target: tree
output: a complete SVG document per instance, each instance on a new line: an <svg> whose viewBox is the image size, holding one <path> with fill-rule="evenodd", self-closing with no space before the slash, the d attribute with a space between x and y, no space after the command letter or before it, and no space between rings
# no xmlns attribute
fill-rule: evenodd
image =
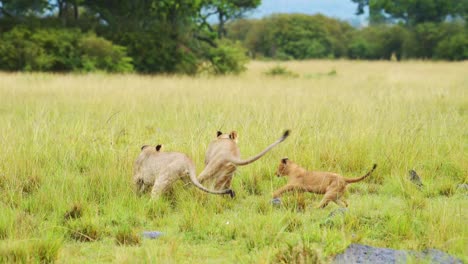
<svg viewBox="0 0 468 264"><path fill-rule="evenodd" d="M214 31L207 21L211 16L217 16L218 23L217 28L217 36L220 40L226 36L226 30L225 26L227 22L231 20L240 18L247 12L254 9L260 5L261 0L205 0L203 7L200 12L199 17L201 24L205 26L212 32Z"/></svg>
<svg viewBox="0 0 468 264"><path fill-rule="evenodd" d="M412 26L420 23L431 22L439 23L443 21L448 17L461 17L466 18L468 10L468 0L352 0L353 2L358 4L357 9L357 14L361 14L364 13L364 8L368 5L370 12L370 18L371 22L387 17L397 20L401 20L407 25Z"/></svg>
<svg viewBox="0 0 468 264"><path fill-rule="evenodd" d="M228 24L227 26L231 33L227 37L244 42L244 44L249 50L252 56L260 55L280 59L303 59L333 57L341 57L347 54L347 44L349 34L353 29L349 24L320 15L313 16L301 14L276 14L260 20L239 20Z"/></svg>
<svg viewBox="0 0 468 264"><path fill-rule="evenodd" d="M354 2L358 4L357 8L356 15L361 15L365 13L365 9L367 5L369 8L369 20L370 24L380 24L385 23L388 21L387 20L381 9L378 5L375 5L375 0L370 3L368 2L372 0L352 0L352 2Z"/></svg>
<svg viewBox="0 0 468 264"><path fill-rule="evenodd" d="M0 17L3 16L12 17L16 17L34 14L40 14L50 7L49 1L45 0L0 0Z"/></svg>
<svg viewBox="0 0 468 264"><path fill-rule="evenodd" d="M0 0L0 32L8 32L21 24L33 32L45 27L56 28L81 29L82 32L95 31L98 37L102 37L118 45L126 47L129 55L133 58L133 62L137 71L148 73L162 72L171 73L177 72L196 73L202 65L212 64L216 73L228 73L231 67L234 73L243 68L243 60L239 54L244 52L235 44L228 41L220 42L219 39L225 36L225 23L230 20L241 16L247 11L259 5L261 0L134 0L130 1L126 0ZM211 15L216 15L220 22L217 28L209 24L208 19ZM242 65L236 65L237 58Z"/></svg>

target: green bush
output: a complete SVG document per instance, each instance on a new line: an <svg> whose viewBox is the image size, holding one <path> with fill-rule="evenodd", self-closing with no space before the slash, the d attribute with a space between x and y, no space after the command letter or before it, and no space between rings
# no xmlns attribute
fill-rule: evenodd
<svg viewBox="0 0 468 264"><path fill-rule="evenodd" d="M39 63L36 64L37 67L32 67L26 70L37 71L54 71L58 72L74 70L77 66L78 60L77 61L78 53L76 43L81 36L80 31L75 29L64 30L52 29L40 29L31 33L31 40L37 47L43 51L39 58Z"/></svg>
<svg viewBox="0 0 468 264"><path fill-rule="evenodd" d="M175 73L181 57L181 55L178 49L175 41L165 37L166 35L159 32L123 32L119 33L109 34L109 38L114 42L127 48L128 54L133 60L133 63L136 71L144 73Z"/></svg>
<svg viewBox="0 0 468 264"><path fill-rule="evenodd" d="M367 59L371 60L380 59L390 60L394 56L399 60L407 57L405 50L405 45L408 46L409 37L410 35L407 29L399 25L381 25L364 28L353 33L348 45L348 57L352 59Z"/></svg>
<svg viewBox="0 0 468 264"><path fill-rule="evenodd" d="M265 73L266 75L271 76L275 76L292 77L299 77L299 75L298 74L291 71L285 67L283 66L278 65L271 68L267 71Z"/></svg>
<svg viewBox="0 0 468 264"><path fill-rule="evenodd" d="M129 72L133 71L132 60L131 58L126 56L126 50L124 47L112 44L112 42L94 35L88 35L81 38L78 45L81 57L81 65L80 69L87 71L104 70L110 72Z"/></svg>
<svg viewBox="0 0 468 264"><path fill-rule="evenodd" d="M140 245L141 243L141 239L139 235L133 231L132 231L130 227L126 226L121 226L117 231L115 235L115 241L117 245L126 246L126 245L130 246L135 245Z"/></svg>
<svg viewBox="0 0 468 264"><path fill-rule="evenodd" d="M217 75L232 74L238 74L246 70L245 64L247 63L248 59L245 54L245 51L238 42L232 42L228 40L218 41L218 47L210 49L207 55L207 57L210 63L209 68L209 72L213 73Z"/></svg>
<svg viewBox="0 0 468 264"><path fill-rule="evenodd" d="M55 262L58 256L61 246L62 248L63 240L58 237L47 237L49 238L35 239L35 238L23 241L17 241L13 242L6 240L0 243L0 263L51 263Z"/></svg>
<svg viewBox="0 0 468 264"><path fill-rule="evenodd" d="M453 36L444 39L438 43L435 52L434 57L437 59L441 59L456 60L456 61L468 59L468 34L464 33L460 33Z"/></svg>
<svg viewBox="0 0 468 264"><path fill-rule="evenodd" d="M349 58L354 59L373 59L377 58L377 45L369 40L365 39L361 37L357 37L350 42L348 50L349 54Z"/></svg>
<svg viewBox="0 0 468 264"><path fill-rule="evenodd" d="M76 71L88 71L101 70L111 72L126 72L134 70L130 60L132 59L127 56L124 48L113 44L105 39L88 34L82 34L78 29L38 29L33 31L23 27L15 27L10 31L3 34L0 38L0 70L13 71L51 71L55 72Z"/></svg>
<svg viewBox="0 0 468 264"><path fill-rule="evenodd" d="M19 27L20 28L15 28L9 32L3 33L0 40L0 70L13 71L26 70L32 68L36 68L40 69L44 66L47 67L47 59L40 55L44 55L44 50L33 43L31 39L32 33L27 29Z"/></svg>

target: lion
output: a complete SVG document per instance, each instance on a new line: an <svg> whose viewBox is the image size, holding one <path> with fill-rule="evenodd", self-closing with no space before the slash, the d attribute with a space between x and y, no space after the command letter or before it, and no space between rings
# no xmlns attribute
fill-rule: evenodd
<svg viewBox="0 0 468 264"><path fill-rule="evenodd" d="M217 137L209 145L205 155L205 169L200 174L198 178L201 184L208 180L214 180L214 190L220 190L223 188L230 188L233 175L235 173L237 166L247 165L257 160L263 156L274 147L284 141L289 135L291 131L287 130L283 133L282 137L258 154L248 159L244 160L240 159L240 152L237 144L238 134L234 131L228 134L225 134L220 131L217 132Z"/></svg>
<svg viewBox="0 0 468 264"><path fill-rule="evenodd" d="M288 176L288 183L284 186L280 188L273 193L273 202L280 202L279 197L286 192L295 191L310 192L320 194L324 194L324 197L318 206L318 208L325 208L331 200L338 205L344 207L348 207L348 203L342 198L348 184L358 182L369 176L376 168L378 164L374 164L372 169L368 173L361 177L357 178L346 178L338 174L330 172L326 172L308 171L287 158L282 158L276 173L277 177L284 176Z"/></svg>
<svg viewBox="0 0 468 264"><path fill-rule="evenodd" d="M185 180L189 179L197 188L208 193L221 195L224 194L229 194L232 198L235 195L233 191L229 189L218 191L209 190L199 183L196 176L196 171L194 163L188 156L183 153L177 152L162 152L162 145L158 145L155 147L145 145L141 147L141 151L134 164L134 170L133 179L137 193L142 194L150 188L152 188L151 195L153 199L157 199L170 188L175 181L180 179Z"/></svg>

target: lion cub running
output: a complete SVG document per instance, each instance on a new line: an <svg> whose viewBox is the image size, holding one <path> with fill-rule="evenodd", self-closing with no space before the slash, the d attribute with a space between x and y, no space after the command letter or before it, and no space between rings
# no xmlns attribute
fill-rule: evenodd
<svg viewBox="0 0 468 264"><path fill-rule="evenodd" d="M323 208L327 206L330 201L332 201L341 206L348 206L347 202L343 199L343 195L346 189L347 184L358 182L366 178L374 171L377 166L375 163L372 168L368 173L361 177L357 178L345 178L342 176L335 173L327 172L308 171L297 164L291 161L287 158L283 158L280 163L276 174L278 177L283 176L288 176L288 183L284 186L274 192L273 195L274 201L278 201L279 198L283 193L291 191L298 191L311 192L320 194L324 194L324 197L317 208Z"/></svg>
<svg viewBox="0 0 468 264"><path fill-rule="evenodd" d="M218 191L213 191L206 188L197 181L195 166L193 162L188 156L183 153L177 152L162 152L162 145L158 145L154 147L146 145L141 147L141 152L135 161L133 179L137 192L140 194L152 187L151 195L153 199L157 198L169 189L174 182L180 179L185 180L189 179L196 187L203 191L213 194L228 194L232 197L234 196L234 192L229 189Z"/></svg>

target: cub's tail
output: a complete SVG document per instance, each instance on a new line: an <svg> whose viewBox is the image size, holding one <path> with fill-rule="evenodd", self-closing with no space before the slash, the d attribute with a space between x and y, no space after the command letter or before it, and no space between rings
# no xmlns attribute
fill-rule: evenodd
<svg viewBox="0 0 468 264"><path fill-rule="evenodd" d="M366 174L363 176L356 178L345 178L346 183L353 183L358 182L362 180L371 175L372 172L376 169L377 165L378 164L374 164L372 169Z"/></svg>

